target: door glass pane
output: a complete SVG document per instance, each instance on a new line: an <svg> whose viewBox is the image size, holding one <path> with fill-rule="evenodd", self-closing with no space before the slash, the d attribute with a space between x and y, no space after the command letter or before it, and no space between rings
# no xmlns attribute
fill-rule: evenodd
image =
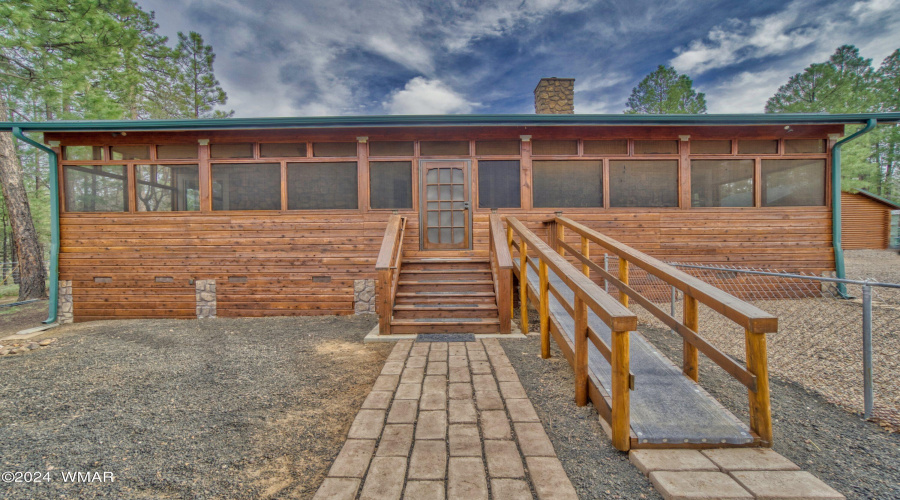
<svg viewBox="0 0 900 500"><path fill-rule="evenodd" d="M427 199L430 200L437 200L438 198L438 187L435 185L429 185L426 190L427 192Z"/></svg>
<svg viewBox="0 0 900 500"><path fill-rule="evenodd" d="M443 183L447 183L447 184L451 183L451 178L450 169L444 168L438 170L440 170L440 182Z"/></svg>
<svg viewBox="0 0 900 500"><path fill-rule="evenodd" d="M440 221L440 225L443 226L447 227L451 226L451 216L452 212L450 211L442 211L441 214Z"/></svg>
<svg viewBox="0 0 900 500"><path fill-rule="evenodd" d="M450 242L451 240L451 229L449 228L441 228L440 231L440 241L443 242Z"/></svg>
<svg viewBox="0 0 900 500"><path fill-rule="evenodd" d="M429 202L427 208L430 210L437 210L439 207L439 203L437 202Z"/></svg>
<svg viewBox="0 0 900 500"><path fill-rule="evenodd" d="M439 230L436 228L429 228L428 231L428 241L432 243L439 243Z"/></svg>
<svg viewBox="0 0 900 500"><path fill-rule="evenodd" d="M464 238L464 228L454 228L453 231L453 243L456 244L462 243Z"/></svg>
<svg viewBox="0 0 900 500"><path fill-rule="evenodd" d="M456 201L460 201L464 200L464 185L453 185L452 188L452 193L453 195L452 200Z"/></svg>
<svg viewBox="0 0 900 500"><path fill-rule="evenodd" d="M454 211L453 213L452 211L453 217L453 226L456 227L462 227L464 224L464 212L458 211Z"/></svg>
<svg viewBox="0 0 900 500"><path fill-rule="evenodd" d="M451 204L448 200L448 202L441 202L440 204L440 208L443 210L450 210L451 208Z"/></svg>
<svg viewBox="0 0 900 500"><path fill-rule="evenodd" d="M427 225L430 226L434 226L438 225L438 216L439 212L435 211L429 211L427 217Z"/></svg>
<svg viewBox="0 0 900 500"><path fill-rule="evenodd" d="M464 174L462 169L455 168L457 169L452 169L453 175L453 183L460 184L464 183Z"/></svg>
<svg viewBox="0 0 900 500"><path fill-rule="evenodd" d="M426 175L426 179L427 183L432 184L437 183L438 179L438 173L436 169L431 169L427 171Z"/></svg>
<svg viewBox="0 0 900 500"><path fill-rule="evenodd" d="M454 202L453 205L453 209L456 210L464 210L465 208L465 202Z"/></svg>
<svg viewBox="0 0 900 500"><path fill-rule="evenodd" d="M447 185L441 185L440 188L440 199L443 200L451 200L451 186Z"/></svg>

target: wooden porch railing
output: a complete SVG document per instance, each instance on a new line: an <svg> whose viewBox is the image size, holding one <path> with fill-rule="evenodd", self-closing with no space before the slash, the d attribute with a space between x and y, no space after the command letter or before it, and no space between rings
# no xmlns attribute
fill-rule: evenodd
<svg viewBox="0 0 900 500"><path fill-rule="evenodd" d="M490 251L490 263L500 322L500 333L510 333L512 320L512 270L513 266L509 246L504 240L504 233L500 216L496 214L491 214L489 227Z"/></svg>
<svg viewBox="0 0 900 500"><path fill-rule="evenodd" d="M582 270L589 278L591 270L618 289L620 302L627 307L630 298L683 337L683 374L695 381L699 381L698 353L701 352L748 388L750 427L765 445L772 446L772 430L765 333L777 332L778 318L717 288L643 253L565 217L557 217L549 221L550 241L561 255L568 253L582 264ZM700 302L744 328L746 343L746 368L711 344L699 334L699 306ZM634 265L684 293L684 310L682 322L668 314L629 285L629 265ZM619 274L617 278L590 259L590 243L596 243L607 252L617 255L619 260ZM580 251L565 241L566 228L580 236Z"/></svg>
<svg viewBox="0 0 900 500"><path fill-rule="evenodd" d="M376 304L379 317L379 335L390 335L391 320L395 302L403 253L402 245L407 219L408 218L395 214L389 219L380 251L376 261L377 283L377 295Z"/></svg>
<svg viewBox="0 0 900 500"><path fill-rule="evenodd" d="M597 408L611 426L613 443L619 450L628 450L630 446L630 391L633 386L629 365L629 332L637 327L637 317L583 274L579 272L564 258L515 218L507 216L507 240L511 254L515 248L520 258L519 268L514 270L520 281L520 301L523 333L528 331L528 266L537 271L540 281L538 302L541 321L541 345L542 357L547 358L550 354L549 334L552 326L559 345L563 347L562 334L557 326L552 325L549 315L549 293L553 293L575 322L574 348L571 354L564 349L575 374L575 401L580 407L587 404L590 389L599 389L599 383L589 384L588 343L589 339L607 360L612 368L611 401L607 402L599 392L590 394L596 405L605 405ZM592 310L612 330L612 345L608 346L588 325L588 309ZM574 293L574 306L570 306L559 291L548 281L548 269L552 270ZM530 254L536 255L539 260L539 266L535 266Z"/></svg>

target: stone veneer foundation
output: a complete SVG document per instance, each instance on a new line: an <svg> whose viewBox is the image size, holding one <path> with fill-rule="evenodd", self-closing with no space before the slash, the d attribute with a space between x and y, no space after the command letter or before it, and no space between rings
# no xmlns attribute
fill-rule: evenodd
<svg viewBox="0 0 900 500"><path fill-rule="evenodd" d="M355 314L376 314L376 305L375 280L369 279L364 280L354 280L354 306Z"/></svg>
<svg viewBox="0 0 900 500"><path fill-rule="evenodd" d="M195 280L196 300L196 310L197 318L216 318L216 281L211 279L209 280Z"/></svg>
<svg viewBox="0 0 900 500"><path fill-rule="evenodd" d="M58 297L58 312L57 317L58 323L63 324L73 323L74 319L72 285L72 280L59 280Z"/></svg>

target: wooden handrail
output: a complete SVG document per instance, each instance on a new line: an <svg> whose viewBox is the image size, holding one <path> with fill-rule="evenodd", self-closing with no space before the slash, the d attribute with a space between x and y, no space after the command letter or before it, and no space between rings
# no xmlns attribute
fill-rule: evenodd
<svg viewBox="0 0 900 500"><path fill-rule="evenodd" d="M490 263L500 325L500 333L510 333L512 316L511 306L512 300L511 294L512 284L512 260L500 216L496 214L491 214L489 223L490 249Z"/></svg>
<svg viewBox="0 0 900 500"><path fill-rule="evenodd" d="M391 320L399 281L400 268L402 264L402 243L405 232L407 218L394 213L389 220L387 225L379 254L376 260L377 282L377 306L379 317L379 334L389 336Z"/></svg>
<svg viewBox="0 0 900 500"><path fill-rule="evenodd" d="M552 269L574 294L574 304L570 306L567 300L560 300L566 312L574 319L573 346L569 360L572 365L575 376L575 403L580 406L587 404L590 391L588 359L588 341L593 342L604 357L610 361L611 370L610 403L604 402L611 429L613 445L622 452L630 449L630 391L633 386L633 377L630 371L629 331L637 328L637 316L610 296L584 273L577 270L564 258L515 218L507 217L507 242L511 253L513 248L518 250L520 261L518 273L521 288L520 297L523 331L527 330L528 320L527 304L528 298L528 267L536 268L529 255L529 250L540 258L537 270L539 278L539 309L541 316L541 357L549 357L549 294L562 299L561 293L549 283L548 269ZM588 309L592 310L611 329L611 344L608 348L588 324ZM603 397L596 395L590 397L599 406ZM561 335L558 324L554 323L554 334ZM513 240L513 232L521 238L518 243ZM558 335L557 340L562 348L564 341Z"/></svg>
<svg viewBox="0 0 900 500"><path fill-rule="evenodd" d="M778 321L776 317L713 286L640 251L634 249L568 218L557 216L557 223L571 229L580 235L598 244L620 258L637 265L646 271L696 299L701 303L720 313L746 329L754 333L768 333L777 332Z"/></svg>
<svg viewBox="0 0 900 500"><path fill-rule="evenodd" d="M557 217L550 227L551 233L556 235L554 242L560 254L567 252L580 263L587 276L592 271L617 288L621 303L627 307L629 297L683 337L683 374L695 381L699 380L698 351L703 353L748 388L750 412L750 427L767 446L772 445L772 432L765 333L777 332L778 318L672 266L565 217ZM746 346L746 368L711 344L699 334L699 302L741 326L745 330ZM683 323L665 312L629 284L629 264L633 264L686 294ZM619 277L614 276L591 260L588 242L594 242L619 258ZM565 242L563 228L569 228L581 237L581 252Z"/></svg>

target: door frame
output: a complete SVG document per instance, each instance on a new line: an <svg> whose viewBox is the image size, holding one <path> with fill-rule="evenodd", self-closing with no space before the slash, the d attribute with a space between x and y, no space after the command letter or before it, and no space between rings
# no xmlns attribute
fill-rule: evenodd
<svg viewBox="0 0 900 500"><path fill-rule="evenodd" d="M473 232L473 215L474 209L472 187L472 161L468 158L444 158L442 159L419 159L417 167L418 173L418 183L419 205L418 209L419 227L419 250L436 252L461 251L472 250L474 237ZM466 200L469 204L467 219L467 226L468 241L466 247L451 249L441 249L425 248L427 210L426 181L425 168L427 163L449 163L452 162L458 163L461 162L465 164L464 175L465 179L464 190Z"/></svg>

